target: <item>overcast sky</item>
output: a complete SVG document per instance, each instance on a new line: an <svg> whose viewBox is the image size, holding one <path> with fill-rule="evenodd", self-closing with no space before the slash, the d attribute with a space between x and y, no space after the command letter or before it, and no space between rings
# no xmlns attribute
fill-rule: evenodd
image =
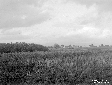
<svg viewBox="0 0 112 85"><path fill-rule="evenodd" d="M7 42L24 42L35 43L45 45L52 45L55 43L67 45L71 44L72 45L79 45L86 46L93 43L95 45L103 44L107 44L112 45L112 0L0 0L0 43Z"/></svg>

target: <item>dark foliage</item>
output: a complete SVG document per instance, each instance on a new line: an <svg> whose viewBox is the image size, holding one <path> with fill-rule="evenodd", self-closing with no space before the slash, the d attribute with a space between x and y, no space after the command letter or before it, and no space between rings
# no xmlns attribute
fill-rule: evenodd
<svg viewBox="0 0 112 85"><path fill-rule="evenodd" d="M86 83L89 85L94 85L93 80L92 82L93 78L95 80L101 81L103 78L103 80L107 80L110 82L111 82L112 76L112 67L111 65L102 63L102 60L98 57L96 55L94 56L92 52L86 51L88 52L76 52L72 53L68 52L63 53L59 52L38 52L34 52L12 53L7 53L1 54L0 61L0 85L5 85L9 84L10 85L14 85L18 84L23 85L26 83L28 84L26 85L39 85L40 83L43 85L74 85L82 83ZM103 53L102 57L104 55ZM112 55L111 53L110 55ZM108 54L109 56L109 53ZM100 55L101 57L101 54Z"/></svg>
<svg viewBox="0 0 112 85"><path fill-rule="evenodd" d="M9 53L22 52L28 52L41 51L48 51L48 48L44 46L37 44L32 43L28 44L30 43L20 42L21 43L17 42L15 43L0 43L0 53Z"/></svg>

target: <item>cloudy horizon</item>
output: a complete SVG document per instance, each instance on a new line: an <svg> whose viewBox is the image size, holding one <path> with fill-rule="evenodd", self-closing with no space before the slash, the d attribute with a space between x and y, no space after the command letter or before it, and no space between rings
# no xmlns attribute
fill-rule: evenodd
<svg viewBox="0 0 112 85"><path fill-rule="evenodd" d="M22 42L35 43L45 45L52 45L56 43L60 44L69 45L76 45L87 46L91 44L98 45L103 44L107 45L112 45L111 36L112 38L112 23L112 4L112 0L0 0L0 43L17 42Z"/></svg>

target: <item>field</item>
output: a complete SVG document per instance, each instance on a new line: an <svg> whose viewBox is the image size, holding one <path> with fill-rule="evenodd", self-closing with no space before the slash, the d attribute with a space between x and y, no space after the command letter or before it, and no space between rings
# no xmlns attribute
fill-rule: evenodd
<svg viewBox="0 0 112 85"><path fill-rule="evenodd" d="M46 51L25 52L13 53L2 53L0 59L0 81L1 85L44 85L112 85L112 50L109 48L79 48L81 49L76 49L72 50L68 49L58 50L57 49Z"/></svg>

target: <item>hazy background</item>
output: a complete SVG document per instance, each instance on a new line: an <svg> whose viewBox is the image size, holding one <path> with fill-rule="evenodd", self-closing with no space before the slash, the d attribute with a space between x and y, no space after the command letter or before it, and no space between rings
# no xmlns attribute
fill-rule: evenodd
<svg viewBox="0 0 112 85"><path fill-rule="evenodd" d="M0 43L7 42L31 42L40 44L45 45L52 45L55 43L67 45L71 44L72 45L79 45L86 46L93 43L95 45L103 44L107 44L112 45L112 0L0 0Z"/></svg>

